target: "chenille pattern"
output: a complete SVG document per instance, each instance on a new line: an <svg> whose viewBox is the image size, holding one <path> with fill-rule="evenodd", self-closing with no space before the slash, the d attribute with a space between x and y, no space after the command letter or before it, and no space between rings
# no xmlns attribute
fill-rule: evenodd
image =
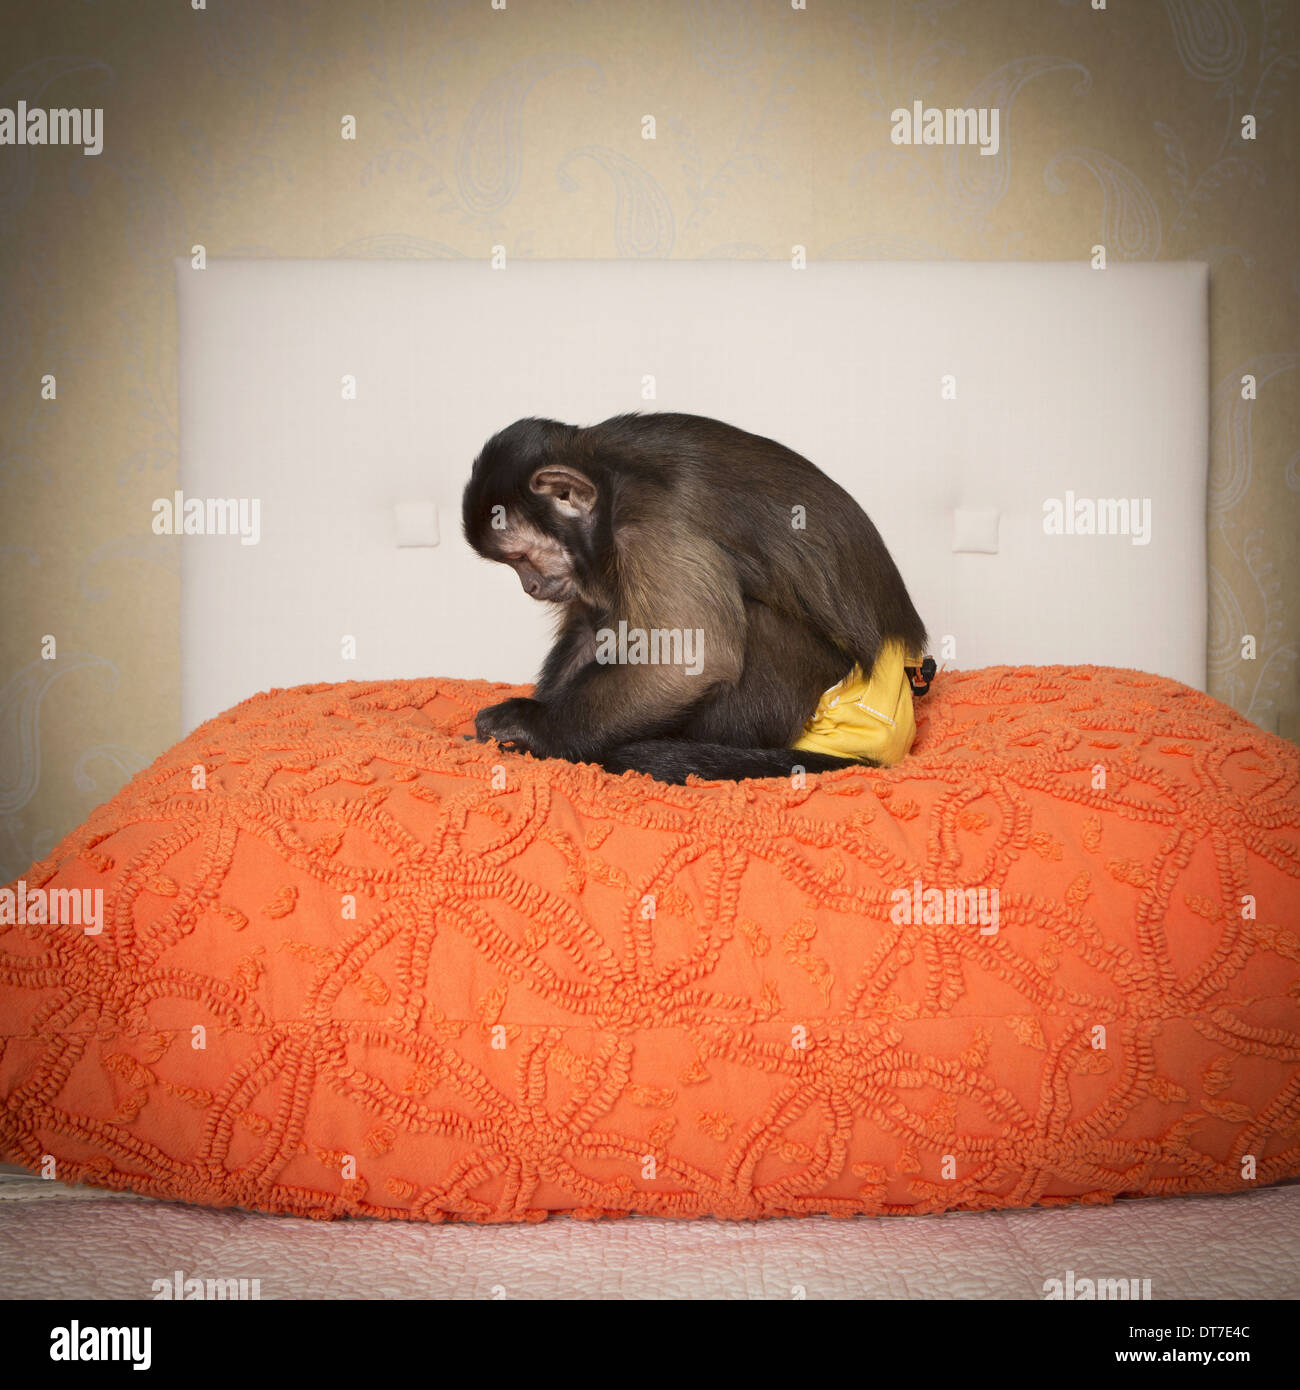
<svg viewBox="0 0 1300 1390"><path fill-rule="evenodd" d="M202 726L137 777L26 875L27 888L103 888L103 931L29 923L0 926L0 1157L71 1180L199 1203L328 1216L532 1222L549 1214L756 1217L810 1213L917 1213L1239 1189L1300 1175L1300 752L1198 691L1143 673L1088 666L942 672L920 702L914 753L897 766L789 780L666 787L641 776L519 756L466 740L476 708L521 691L479 682L427 680L309 686L256 697ZM997 889L996 931L969 923L895 920L916 887Z"/></svg>

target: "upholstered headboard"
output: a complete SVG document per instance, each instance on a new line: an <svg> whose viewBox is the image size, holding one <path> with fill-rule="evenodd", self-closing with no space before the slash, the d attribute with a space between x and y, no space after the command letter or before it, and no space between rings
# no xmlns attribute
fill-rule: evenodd
<svg viewBox="0 0 1300 1390"><path fill-rule="evenodd" d="M476 451L490 433L524 414L588 423L628 410L679 410L716 416L794 447L851 490L880 527L946 664L1091 662L1149 669L1204 688L1206 661L1207 268L1200 264L1123 265L935 263L575 262L487 263L250 260L179 264L182 488L185 499L243 499L253 545L233 535L188 535L182 547L182 714L186 729L259 689L311 681L438 674L530 680L548 644L549 622L507 569L478 560L459 535L459 495ZM1083 534L1090 510L1109 534Z"/></svg>

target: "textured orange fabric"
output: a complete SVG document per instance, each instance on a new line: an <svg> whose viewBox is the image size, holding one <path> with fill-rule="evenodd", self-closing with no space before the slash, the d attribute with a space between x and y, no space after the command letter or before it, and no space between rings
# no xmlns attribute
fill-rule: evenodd
<svg viewBox="0 0 1300 1390"><path fill-rule="evenodd" d="M103 932L30 923L0 927L0 1156L35 1169L51 1154L62 1177L191 1201L329 1216L535 1220L552 1211L729 1216L926 1212L1243 1188L1300 1174L1300 751L1188 687L1133 671L1062 667L943 673L920 703L915 753L895 768L836 771L795 790L785 781L669 787L462 741L475 709L508 693L488 684L437 680L307 687L256 698L204 726L157 761L25 876L29 889L103 888ZM998 926L894 920L932 888L997 889Z"/></svg>

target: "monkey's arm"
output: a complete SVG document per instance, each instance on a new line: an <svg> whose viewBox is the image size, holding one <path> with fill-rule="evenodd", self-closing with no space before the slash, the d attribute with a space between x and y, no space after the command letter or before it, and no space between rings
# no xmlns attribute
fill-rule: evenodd
<svg viewBox="0 0 1300 1390"><path fill-rule="evenodd" d="M617 745L671 730L688 710L720 683L738 680L743 666L746 630L744 605L731 563L715 545L686 530L683 534L622 537L619 552L619 582L606 643L592 654L614 657L610 661L591 660L558 685L539 685L540 699L508 701L480 712L475 724L478 734L539 756L590 762ZM677 659L650 665L635 646L639 632L649 649L654 632L660 634L660 656L666 650ZM617 643L620 618L626 624L624 643Z"/></svg>
<svg viewBox="0 0 1300 1390"><path fill-rule="evenodd" d="M536 711L544 704L552 704L563 699L565 691L582 669L595 659L596 645L595 632L588 611L572 604L565 614L559 631L540 672L532 698L519 697L485 708L476 716L476 732L480 741L491 737L522 752L531 747L528 735L537 721Z"/></svg>
<svg viewBox="0 0 1300 1390"><path fill-rule="evenodd" d="M594 660L596 651L594 627L586 610L570 607L539 675L533 697L534 701L547 702L557 697L582 668Z"/></svg>

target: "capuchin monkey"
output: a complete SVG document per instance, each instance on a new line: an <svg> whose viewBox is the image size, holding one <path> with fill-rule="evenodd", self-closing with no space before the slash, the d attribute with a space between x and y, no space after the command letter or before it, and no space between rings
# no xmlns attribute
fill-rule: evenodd
<svg viewBox="0 0 1300 1390"><path fill-rule="evenodd" d="M909 652L923 652L926 633L897 568L874 525L849 494L807 460L783 445L713 419L682 414L622 415L585 429L538 417L521 419L490 438L475 461L463 498L464 536L480 555L512 566L529 596L558 606L558 634L530 698L514 698L479 711L476 737L542 758L598 763L611 772L642 771L663 782L682 784L690 773L714 780L787 776L798 766L814 773L857 764L856 760L791 748L825 692L858 666L869 675L885 640L898 639Z"/></svg>

